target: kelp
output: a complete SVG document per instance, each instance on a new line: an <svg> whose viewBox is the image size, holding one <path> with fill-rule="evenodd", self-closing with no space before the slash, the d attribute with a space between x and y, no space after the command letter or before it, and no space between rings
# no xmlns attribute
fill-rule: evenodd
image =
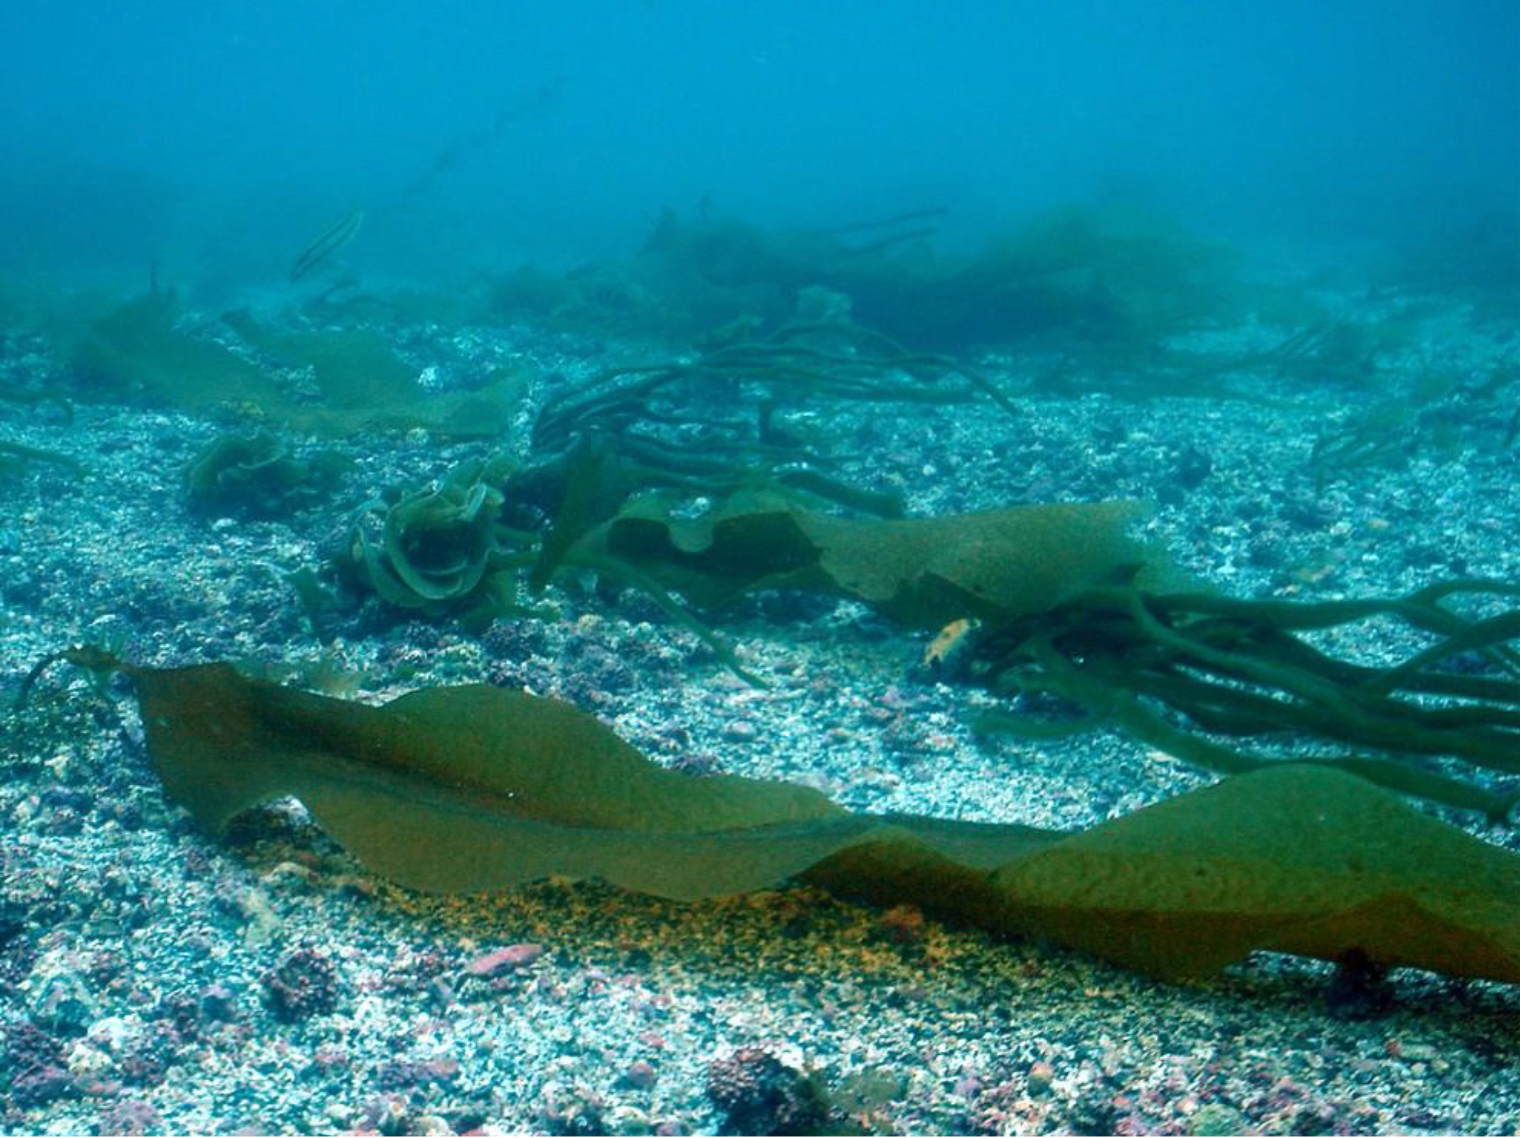
<svg viewBox="0 0 1520 1138"><path fill-rule="evenodd" d="M1123 502L1021 506L962 516L874 521L817 513L764 494L738 494L694 518L679 513L680 500L652 493L633 500L613 519L570 548L566 563L634 571L632 583L676 594L709 611L758 589L791 589L858 600L906 626L934 630L968 622L975 627L960 648L973 677L1000 694L1053 693L1084 709L1081 719L1052 722L1000 714L981 717L979 729L1051 736L1111 723L1157 748L1217 773L1238 773L1289 759L1343 768L1400 792L1505 821L1514 814L1520 791L1432 767L1431 759L1457 760L1502 775L1520 775L1520 656L1507 643L1520 637L1520 609L1472 620L1452 610L1450 601L1500 602L1520 595L1520 585L1453 580L1401 598L1319 603L1256 601L1179 590L1186 583L1162 556L1125 535L1139 507ZM1431 637L1432 645L1398 666L1379 669L1326 655L1300 634L1390 616ZM1290 738L1298 746L1275 752L1227 746L1218 736ZM1474 660L1495 675L1452 671L1457 660Z"/></svg>
<svg viewBox="0 0 1520 1138"><path fill-rule="evenodd" d="M1223 247L1200 240L1153 218L1139 219L1088 207L1057 208L991 241L978 257L924 267L904 264L894 273L863 266L826 282L851 296L858 318L908 344L940 351L966 352L977 348L1026 344L1083 352L1095 349L1109 355L1119 345L1128 353L1143 354L1168 335L1197 326L1221 314L1235 289L1235 257Z"/></svg>
<svg viewBox="0 0 1520 1138"><path fill-rule="evenodd" d="M1496 366L1489 375L1475 382L1464 382L1457 373L1435 370L1399 392L1347 415L1341 422L1324 430L1313 442L1309 463L1321 488L1328 477L1364 467L1400 465L1420 452L1449 458L1465 446L1493 445L1484 438L1501 429L1500 447L1511 446L1516 418L1513 387L1520 373L1511 361Z"/></svg>
<svg viewBox="0 0 1520 1138"><path fill-rule="evenodd" d="M313 333L276 333L265 328L245 309L224 313L222 319L242 340L284 366L312 367L325 404L332 408L349 409L391 403L414 403L421 395L414 372L399 360L383 337L366 329Z"/></svg>
<svg viewBox="0 0 1520 1138"><path fill-rule="evenodd" d="M1027 613L1047 611L1068 596L1141 572L1146 580L1163 581L1172 575L1160 556L1125 535L1141 508L1125 502L1031 505L937 518L857 519L813 511L773 494L740 492L696 517L682 516L678 497L650 493L630 501L617 517L588 534L572 551L578 563L620 562L703 608L716 608L757 589L794 589L856 599L909 626L936 629L969 616L998 625Z"/></svg>
<svg viewBox="0 0 1520 1138"><path fill-rule="evenodd" d="M1087 710L1085 718L1056 725L1081 730L1109 723L1169 754L1219 774L1236 774L1293 761L1342 769L1402 793L1483 815L1493 822L1513 821L1520 791L1520 654L1508 645L1520 636L1520 610L1506 609L1482 618L1460 616L1449 602L1504 602L1520 596L1520 585L1455 579L1400 597L1324 602L1253 601L1203 593L1153 593L1130 584L1085 592L989 632L976 647L972 673L1000 694L1053 693ZM1302 634L1373 620L1390 617L1427 636L1429 645L1395 665L1376 668L1333 657L1313 646ZM1050 722L997 714L982 720L983 731L1045 731ZM1220 739L1275 739L1298 743L1281 749L1238 747ZM1434 759L1475 767L1509 779L1463 777Z"/></svg>
<svg viewBox="0 0 1520 1138"><path fill-rule="evenodd" d="M756 461L740 465L597 432L578 434L567 453L528 465L511 476L504 488L508 513L524 518L524 528L540 530L547 524L530 584L540 591L578 541L596 527L615 518L632 498L652 490L670 497L726 501L738 494L761 495L798 504L839 506L880 517L901 517L903 500L895 494L867 490L843 482L808 463L771 463Z"/></svg>
<svg viewBox="0 0 1520 1138"><path fill-rule="evenodd" d="M100 398L136 397L188 411L203 412L229 406L252 406L272 413L289 405L285 393L261 370L215 341L194 337L178 328L179 307L170 293L153 292L124 303L95 322L71 355L72 368L84 385L84 393Z"/></svg>
<svg viewBox="0 0 1520 1138"><path fill-rule="evenodd" d="M1142 353L1168 336L1229 315L1244 287L1236 278L1236 257L1221 246L1194 238L1168 222L1111 208L1067 207L1033 219L970 256L936 255L930 246L941 211L918 211L881 222L812 230L770 231L712 214L686 219L666 210L636 256L621 263L586 267L558 278L528 269L498 280L492 302L503 315L525 314L569 326L621 335L659 335L689 343L735 320L752 320L766 332L795 319L799 294L818 286L848 298L857 321L915 350L965 355L984 348L1033 345L1109 353L1121 345Z"/></svg>
<svg viewBox="0 0 1520 1138"><path fill-rule="evenodd" d="M72 475L80 476L86 473L86 466L77 459L64 453L6 440L0 440L0 472L20 469L29 464L39 463L58 467Z"/></svg>
<svg viewBox="0 0 1520 1138"><path fill-rule="evenodd" d="M1379 320L1357 320L1343 314L1330 316L1301 328L1267 351L1243 358L1234 366L1257 368L1312 384L1337 384L1348 387L1365 387L1377 376L1384 357L1407 344L1412 336L1412 321L1417 313L1412 307Z"/></svg>
<svg viewBox="0 0 1520 1138"><path fill-rule="evenodd" d="M481 629L497 617L534 617L546 613L521 598L523 583L537 593L561 568L592 569L615 581L639 589L669 616L707 644L724 665L748 682L762 682L742 668L727 644L636 567L584 552L578 539L629 491L595 451L577 450L565 482L549 484L560 505L548 524L543 513L520 519L537 508L542 479L550 473L540 465L522 483L510 460L474 461L455 468L436 486L391 491L363 506L347 542L332 559L341 579L391 605L432 619L457 618L468 628ZM314 629L323 624L334 599L321 588L315 573L309 571L292 580Z"/></svg>
<svg viewBox="0 0 1520 1138"><path fill-rule="evenodd" d="M506 432L525 390L525 377L510 374L496 376L476 391L429 393L421 388L413 371L398 358L382 336L367 329L279 334L266 328L245 309L225 313L222 320L248 344L282 366L311 367L322 395L322 410L309 409L301 416L300 427L320 434L339 435L365 430L424 428L436 434L456 438L495 438Z"/></svg>
<svg viewBox="0 0 1520 1138"><path fill-rule="evenodd" d="M255 347L288 365L313 367L324 396L321 404L298 399L259 367L214 340L180 329L178 307L171 294L154 292L127 302L96 321L74 350L70 361L84 393L98 398L144 398L158 404L196 413L227 411L312 434L343 436L366 430L405 430L419 427L444 437L493 438L508 428L526 383L522 376L502 376L476 392L425 393L380 337L366 331L281 335L267 332L246 314L232 314L231 323Z"/></svg>
<svg viewBox="0 0 1520 1138"><path fill-rule="evenodd" d="M251 435L228 434L216 438L200 452L185 471L186 492L195 511L208 515L272 518L317 501L333 489L350 463L340 455L320 452L304 460L297 457L284 443L268 432L259 431Z"/></svg>
<svg viewBox="0 0 1520 1138"><path fill-rule="evenodd" d="M338 568L344 575L374 591L385 603L431 616L459 615L471 623L487 623L495 615L518 611L514 571L528 560L520 551L525 538L506 527L500 517L503 495L500 486L511 466L506 460L467 463L451 471L438 485L402 493L393 501L378 499L364 506ZM372 517L379 519L379 535L373 533Z"/></svg>
<svg viewBox="0 0 1520 1138"><path fill-rule="evenodd" d="M299 797L322 828L372 871L412 888L453 894L502 889L555 874L600 879L623 888L681 900L726 896L799 879L879 903L916 903L935 914L1005 933L1047 938L1165 978L1207 975L1257 949L1425 968L1456 975L1520 983L1520 858L1409 808L1396 797L1344 772L1296 764L1241 775L1081 832L851 813L809 787L724 775L698 779L658 767L594 719L561 702L485 686L422 689L373 708L251 680L224 664L160 670L124 664L99 652L77 650L62 655L88 668L123 670L135 683L150 757L168 795L213 834L223 834L239 813L282 796Z"/></svg>
<svg viewBox="0 0 1520 1138"><path fill-rule="evenodd" d="M754 407L756 416L773 414L777 405L798 406L820 401L892 401L956 404L984 394L1010 413L1017 413L1014 403L986 376L947 357L911 352L886 337L845 319L788 324L761 340L745 340L712 348L691 359L612 368L564 391L545 404L533 429L534 448L551 452L566 447L575 433L596 429L618 437L655 424L707 424L719 437L745 434L730 414L736 397ZM731 411L726 420L704 422L696 412L705 404ZM767 443L764 421L746 450ZM673 404L683 412L666 409Z"/></svg>

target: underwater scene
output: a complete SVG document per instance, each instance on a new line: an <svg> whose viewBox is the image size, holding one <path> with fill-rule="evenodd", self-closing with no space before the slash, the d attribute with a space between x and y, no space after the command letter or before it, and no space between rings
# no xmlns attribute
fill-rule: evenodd
<svg viewBox="0 0 1520 1138"><path fill-rule="evenodd" d="M913 2L909 0L500 0L16 0L0 18L0 1133L17 1135L1520 1134L1520 6L1512 0Z"/></svg>

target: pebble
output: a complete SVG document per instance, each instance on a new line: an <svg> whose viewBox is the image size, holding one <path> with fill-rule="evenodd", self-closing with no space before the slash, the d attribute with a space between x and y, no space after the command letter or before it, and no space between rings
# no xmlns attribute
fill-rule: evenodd
<svg viewBox="0 0 1520 1138"><path fill-rule="evenodd" d="M725 725L722 733L724 738L731 742L747 744L757 741L760 736L759 728L752 721L746 720L735 720Z"/></svg>
<svg viewBox="0 0 1520 1138"><path fill-rule="evenodd" d="M545 951L542 945L534 943L519 943L491 951L475 958L465 965L465 972L471 976L488 978L525 967L538 959Z"/></svg>

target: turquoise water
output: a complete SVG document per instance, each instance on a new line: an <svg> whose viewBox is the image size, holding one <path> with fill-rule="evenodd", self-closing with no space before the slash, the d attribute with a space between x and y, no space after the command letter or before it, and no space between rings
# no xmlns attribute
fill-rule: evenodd
<svg viewBox="0 0 1520 1138"><path fill-rule="evenodd" d="M175 283L253 278L356 207L368 211L362 265L394 274L454 278L527 259L559 266L629 248L663 207L711 208L767 226L835 226L929 206L948 209L941 241L973 243L1034 211L1075 200L1140 200L1206 232L1292 243L1390 241L1501 212L1512 221L1520 185L1520 9L1505 0L1290 2L1032 3L573 2L562 4L298 0L118 3L8 3L0 13L0 84L6 176L0 186L0 268L141 266L153 257Z"/></svg>

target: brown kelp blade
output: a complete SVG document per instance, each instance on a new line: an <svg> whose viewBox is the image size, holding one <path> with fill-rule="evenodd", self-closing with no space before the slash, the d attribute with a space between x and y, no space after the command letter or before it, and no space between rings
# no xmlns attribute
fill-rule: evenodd
<svg viewBox="0 0 1520 1138"><path fill-rule="evenodd" d="M1334 959L1357 950L1376 961L1520 983L1520 858L1419 813L1385 791L1348 774L1305 766L1281 766L1234 778L1080 833L852 814L808 787L728 776L697 780L659 768L594 719L560 702L483 686L424 689L374 708L249 680L225 664L164 670L124 666L137 685L150 754L169 794L214 833L248 807L290 794L302 800L325 831L374 871L414 888L451 893L499 889L552 874L600 878L630 889L682 900L739 893L801 876L840 892L882 902L915 902L934 912L1002 931L1048 937L1157 975L1205 975L1259 947ZM100 668L100 654L70 657Z"/></svg>
<svg viewBox="0 0 1520 1138"><path fill-rule="evenodd" d="M71 363L86 396L101 398L139 397L193 413L232 407L242 414L255 413L263 422L281 422L295 430L336 438L367 430L407 430L418 427L448 438L490 438L505 432L526 389L527 375L506 374L476 391L424 392L381 337L363 330L286 335L267 332L246 313L230 313L228 323L252 345L282 363L313 367L323 392L322 405L292 399L272 377L216 341L178 328L179 311L171 295L152 294L129 301L96 321L72 353Z"/></svg>
<svg viewBox="0 0 1520 1138"><path fill-rule="evenodd" d="M226 404L250 404L264 409L284 408L288 401L277 384L260 370L216 342L193 337L175 326L180 310L170 295L154 293L132 299L97 320L74 349L70 361L88 396L107 398L137 395L168 406L191 411L205 411Z"/></svg>
<svg viewBox="0 0 1520 1138"><path fill-rule="evenodd" d="M675 496L650 494L631 500L616 517L583 539L581 554L627 563L698 605L715 606L757 589L795 589L847 597L864 602L902 623L933 630L970 615L997 624L1028 613L1045 611L1069 595L1139 573L1149 583L1175 576L1159 553L1126 536L1128 527L1145 511L1132 502L1068 503L1016 506L957 516L896 519L855 519L808 510L773 494L740 492L698 519L680 517Z"/></svg>

